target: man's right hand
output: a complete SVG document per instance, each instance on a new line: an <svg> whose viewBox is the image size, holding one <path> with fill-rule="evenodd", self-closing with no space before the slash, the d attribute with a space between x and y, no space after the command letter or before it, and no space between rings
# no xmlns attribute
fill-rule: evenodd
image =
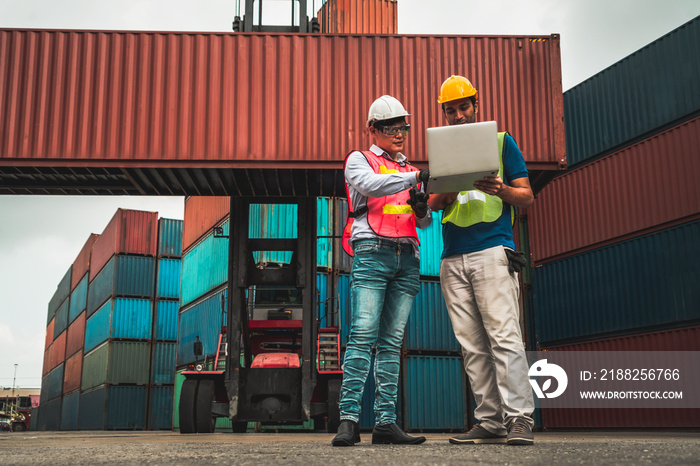
<svg viewBox="0 0 700 466"><path fill-rule="evenodd" d="M422 182L424 183L429 181L430 177L430 174L429 169L423 169L416 173L417 181Z"/></svg>

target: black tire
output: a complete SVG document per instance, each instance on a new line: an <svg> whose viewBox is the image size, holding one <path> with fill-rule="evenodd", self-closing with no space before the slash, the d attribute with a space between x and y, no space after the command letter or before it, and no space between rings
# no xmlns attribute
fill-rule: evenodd
<svg viewBox="0 0 700 466"><path fill-rule="evenodd" d="M204 379L199 382L199 387L197 391L197 397L195 414L196 426L196 431L199 433L213 433L216 425L216 419L212 412L212 404L215 400L215 384L214 380L208 379Z"/></svg>
<svg viewBox="0 0 700 466"><path fill-rule="evenodd" d="M24 423L18 423L13 426L13 432L22 432L26 430L26 427Z"/></svg>
<svg viewBox="0 0 700 466"><path fill-rule="evenodd" d="M196 432L195 415L195 406L197 398L198 380L186 379L183 383L180 396L179 407L178 406L179 412L180 434L190 434Z"/></svg>
<svg viewBox="0 0 700 466"><path fill-rule="evenodd" d="M327 429L329 433L336 433L340 423L340 412L339 403L341 387L342 383L341 379L332 379L328 381L328 414Z"/></svg>
<svg viewBox="0 0 700 466"><path fill-rule="evenodd" d="M232 424L232 432L235 433L245 433L247 432L248 422L246 421L233 421Z"/></svg>

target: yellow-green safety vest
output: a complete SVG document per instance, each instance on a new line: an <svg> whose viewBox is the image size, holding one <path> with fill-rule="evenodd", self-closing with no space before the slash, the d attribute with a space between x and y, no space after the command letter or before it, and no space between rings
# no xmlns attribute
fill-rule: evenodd
<svg viewBox="0 0 700 466"><path fill-rule="evenodd" d="M461 191L455 201L444 209L442 224L450 222L460 227L468 227L478 223L490 223L495 221L501 216L503 207L503 202L498 196L490 195L476 189ZM503 148L505 136L508 132L499 132L498 137L499 159L499 167L498 174L503 180ZM511 224L514 220L514 211L511 207Z"/></svg>

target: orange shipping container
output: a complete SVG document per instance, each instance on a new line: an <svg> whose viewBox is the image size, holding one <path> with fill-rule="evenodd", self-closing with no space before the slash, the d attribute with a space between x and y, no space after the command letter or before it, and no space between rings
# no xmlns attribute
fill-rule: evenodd
<svg viewBox="0 0 700 466"><path fill-rule="evenodd" d="M84 347L86 316L86 312L82 312L67 329L66 346L66 356L69 357Z"/></svg>
<svg viewBox="0 0 700 466"><path fill-rule="evenodd" d="M223 196L214 197L204 196L192 196L186 198L185 203L183 227L183 251L185 251L199 239L209 231L229 214L230 202L230 198Z"/></svg>
<svg viewBox="0 0 700 466"><path fill-rule="evenodd" d="M63 393L65 394L80 388L82 369L83 355L82 350L66 360L64 370Z"/></svg>
<svg viewBox="0 0 700 466"><path fill-rule="evenodd" d="M118 209L103 232L95 241L92 250L90 265L90 282L94 278L114 254L122 253L140 255L155 256L157 251L157 213L132 210Z"/></svg>
<svg viewBox="0 0 700 466"><path fill-rule="evenodd" d="M55 318L56 317L52 318L48 325L46 329L45 344L45 350L48 350L54 339L54 334Z"/></svg>
<svg viewBox="0 0 700 466"><path fill-rule="evenodd" d="M75 288L83 277L89 270L90 259L93 246L99 235L95 234L91 234L76 258L72 266L71 287L71 291Z"/></svg>
<svg viewBox="0 0 700 466"><path fill-rule="evenodd" d="M49 372L65 361L66 347L66 338L68 332L64 331L56 338L49 349L48 361L49 363Z"/></svg>

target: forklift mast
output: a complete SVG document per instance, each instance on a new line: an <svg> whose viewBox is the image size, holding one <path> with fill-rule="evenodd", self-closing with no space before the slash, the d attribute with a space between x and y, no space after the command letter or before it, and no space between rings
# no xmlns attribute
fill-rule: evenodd
<svg viewBox="0 0 700 466"><path fill-rule="evenodd" d="M311 401L316 382L317 323L316 318L316 232L317 206L315 197L300 197L287 199L232 196L230 201L229 268L226 338L228 345L224 383L228 397L229 417L232 421L257 420L269 419L278 421L311 420ZM252 367L251 329L246 292L253 287L278 287L297 288L302 295L302 321L284 321L286 326L300 327L301 359L300 367L269 369ZM297 238L249 238L249 216L251 204L297 204ZM259 251L291 251L291 262L281 267L266 267L262 264L256 264L253 253Z"/></svg>

